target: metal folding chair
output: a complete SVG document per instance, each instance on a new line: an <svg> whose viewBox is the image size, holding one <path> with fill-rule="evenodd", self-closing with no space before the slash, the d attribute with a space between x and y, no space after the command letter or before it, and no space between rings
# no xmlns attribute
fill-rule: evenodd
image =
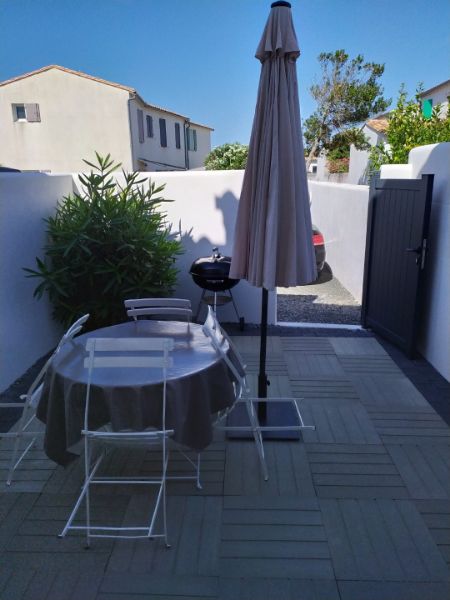
<svg viewBox="0 0 450 600"><path fill-rule="evenodd" d="M229 368L235 382L237 402L245 402L251 426L221 426L220 428L227 431L252 431L254 436L264 478L268 481L268 473L265 459L262 432L267 431L290 431L315 430L315 425L305 425L298 404L302 398L277 397L263 398L251 397L246 375L246 366L242 356L230 338L221 327L212 308L208 306L208 314L203 329L204 333L211 339L211 343L219 353ZM290 403L293 407L298 424L290 425L282 425L266 426L260 424L254 406L261 402L270 403ZM233 406L217 416L219 420L223 420L235 406Z"/></svg>
<svg viewBox="0 0 450 600"><path fill-rule="evenodd" d="M123 538L127 539L150 538L163 538L167 547L169 547L167 535L166 494L167 469L169 457L168 439L174 432L166 427L166 393L167 369L173 364L170 354L174 344L171 338L90 338L85 346L88 353L83 365L88 369L83 435L84 439L84 454L85 480L79 497L60 536L64 537L71 530L85 531L88 548L91 538ZM89 415L91 407L91 385L94 371L98 369L132 368L155 369L160 371L163 385L162 398L162 421L160 429L149 428L143 431L113 431L110 426L95 430L89 429ZM149 522L143 526L117 527L91 523L90 489L91 485L107 485L110 484L149 485L157 487L157 495ZM98 476L97 472L108 450L112 447L139 447L147 449L156 448L162 450L161 473L157 476L144 476L128 477ZM86 506L86 525L73 525L74 519L84 498ZM156 519L161 508L163 523L161 533L155 533ZM97 446L100 450L99 456L93 460L93 448Z"/></svg>
<svg viewBox="0 0 450 600"><path fill-rule="evenodd" d="M192 315L191 303L189 299L167 298L142 298L140 299L128 299L124 301L125 308L128 316L136 320L140 317L170 317L176 320L184 320L191 321Z"/></svg>
<svg viewBox="0 0 450 600"><path fill-rule="evenodd" d="M43 387L43 382L48 369L50 365L60 350L67 342L71 341L76 334L80 332L84 324L89 319L89 314L86 314L73 323L62 337L60 341L52 354L47 360L30 386L26 394L20 396L21 402L9 403L4 402L0 404L0 409L22 408L22 413L14 430L2 433L0 431L0 438L12 438L14 441L6 483L9 486L12 480L14 472L28 452L34 445L38 437L42 437L43 431L29 428L36 419L36 409L40 399ZM22 439L26 440L31 439L21 452L20 449ZM17 457L20 451L20 456Z"/></svg>
<svg viewBox="0 0 450 600"><path fill-rule="evenodd" d="M249 389L246 378L245 365L240 354L235 347L230 339L220 326L215 314L209 305L207 317L203 326L203 331L210 340L213 347L227 365L231 373L233 380L235 395L235 401L231 406L215 415L214 426L218 429L225 431L251 431L253 435L264 479L267 481L269 477L265 457L263 442L261 433L261 429L252 399L249 394ZM223 424L231 412L240 403L244 403L246 408L250 423L250 426L232 426Z"/></svg>

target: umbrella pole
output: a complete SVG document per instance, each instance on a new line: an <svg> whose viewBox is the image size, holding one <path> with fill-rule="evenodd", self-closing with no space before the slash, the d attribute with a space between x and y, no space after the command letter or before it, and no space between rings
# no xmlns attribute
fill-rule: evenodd
<svg viewBox="0 0 450 600"><path fill-rule="evenodd" d="M260 344L260 356L258 382L258 398L267 398L267 386L270 385L265 371L266 367L267 332L268 308L268 290L263 287L262 292L261 321ZM265 402L258 402L258 417L261 422L265 422L267 417L267 406Z"/></svg>

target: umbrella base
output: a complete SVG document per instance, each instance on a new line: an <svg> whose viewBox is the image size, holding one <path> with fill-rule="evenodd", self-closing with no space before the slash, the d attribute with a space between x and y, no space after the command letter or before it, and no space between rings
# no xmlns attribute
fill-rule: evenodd
<svg viewBox="0 0 450 600"><path fill-rule="evenodd" d="M279 427L298 426L298 418L294 407L290 401L273 403L269 401L266 406L266 416L264 420L259 419L261 427ZM253 434L250 428L249 419L245 406L240 403L228 417L227 426L232 426L249 427L249 431L226 431L227 439L253 440ZM270 431L262 431L263 440L282 441L302 440L301 432L293 430L280 430Z"/></svg>

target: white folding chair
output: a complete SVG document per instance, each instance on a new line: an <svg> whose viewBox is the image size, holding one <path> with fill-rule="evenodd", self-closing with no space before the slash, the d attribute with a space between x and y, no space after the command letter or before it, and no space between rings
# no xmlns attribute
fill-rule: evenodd
<svg viewBox="0 0 450 600"><path fill-rule="evenodd" d="M90 338L85 345L89 355L85 358L84 365L88 370L88 378L83 430L85 455L85 480L79 497L60 536L64 537L69 530L86 531L87 544L89 548L91 538L123 538L127 539L150 538L164 538L167 547L166 491L167 469L169 454L167 443L174 430L166 429L166 392L167 370L173 362L170 354L174 344L171 338ZM97 368L133 368L156 369L160 371L163 385L162 396L162 423L159 429L149 428L143 431L113 431L110 426L95 430L89 429L89 419L92 376ZM114 527L103 525L93 525L91 521L90 500L90 485L136 484L157 486L157 496L149 523L144 526ZM109 448L118 446L139 447L148 449L156 447L162 451L161 472L160 476L112 477L103 477L97 476L98 469ZM84 498L86 506L86 525L79 526L72 523ZM162 533L155 533L156 518L161 507L162 509L163 524ZM101 451L98 457L92 462L93 445L99 446Z"/></svg>
<svg viewBox="0 0 450 600"><path fill-rule="evenodd" d="M167 298L143 298L139 299L126 299L124 303L128 317L132 317L135 321L140 317L154 316L171 317L177 320L184 320L191 321L192 315L191 303L189 299Z"/></svg>
<svg viewBox="0 0 450 600"><path fill-rule="evenodd" d="M29 428L36 418L35 412L40 399L43 387L43 382L47 371L51 363L64 345L71 340L76 334L80 332L84 324L89 319L89 314L86 314L73 323L62 337L60 341L52 354L47 360L30 386L26 394L20 396L21 402L13 403L0 402L0 408L22 408L22 413L17 425L13 431L4 432L0 432L0 438L10 438L14 439L14 443L11 456L6 484L11 485L13 474L16 469L28 452L33 446L37 438L43 435L43 431L35 430ZM32 438L18 458L21 440Z"/></svg>
<svg viewBox="0 0 450 600"><path fill-rule="evenodd" d="M246 366L243 359L238 350L224 330L222 329L212 308L208 306L208 314L203 329L204 333L210 338L213 345L227 364L237 384L238 402L245 402L256 444L261 465L265 479L269 479L264 456L262 433L266 431L273 431L277 432L290 431L315 430L315 425L305 425L298 404L302 398L276 397L262 398L250 397L250 391L246 377ZM294 413L297 419L297 424L291 425L276 425L268 426L260 424L254 406L261 402L266 403L288 403L292 405ZM229 431L249 431L249 426L227 426L220 427ZM225 415L218 415L221 420L230 413L229 408Z"/></svg>
<svg viewBox="0 0 450 600"><path fill-rule="evenodd" d="M232 375L235 393L235 401L231 406L215 415L214 426L218 429L225 431L252 431L260 463L264 478L267 482L269 478L265 457L263 442L261 433L261 429L252 399L249 394L249 389L246 378L245 367L242 357L220 325L212 308L208 305L208 312L207 317L203 326L203 332L210 340L212 345L227 365ZM238 403L245 403L245 405L250 422L250 426L232 426L222 424Z"/></svg>

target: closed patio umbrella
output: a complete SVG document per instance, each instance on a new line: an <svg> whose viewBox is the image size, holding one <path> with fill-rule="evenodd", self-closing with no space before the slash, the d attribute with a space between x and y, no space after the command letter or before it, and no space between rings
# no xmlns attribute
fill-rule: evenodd
<svg viewBox="0 0 450 600"><path fill-rule="evenodd" d="M267 398L267 377L265 371L266 354L268 290L272 290L278 286L287 287L306 284L316 279L317 275L312 236L312 230L307 179L302 138L296 67L296 61L300 53L291 15L291 6L288 2L281 1L272 3L270 14L255 56L262 62L259 87L247 162L239 204L234 236L234 245L229 277L247 280L250 284L262 288L261 341L258 392L260 398Z"/></svg>

